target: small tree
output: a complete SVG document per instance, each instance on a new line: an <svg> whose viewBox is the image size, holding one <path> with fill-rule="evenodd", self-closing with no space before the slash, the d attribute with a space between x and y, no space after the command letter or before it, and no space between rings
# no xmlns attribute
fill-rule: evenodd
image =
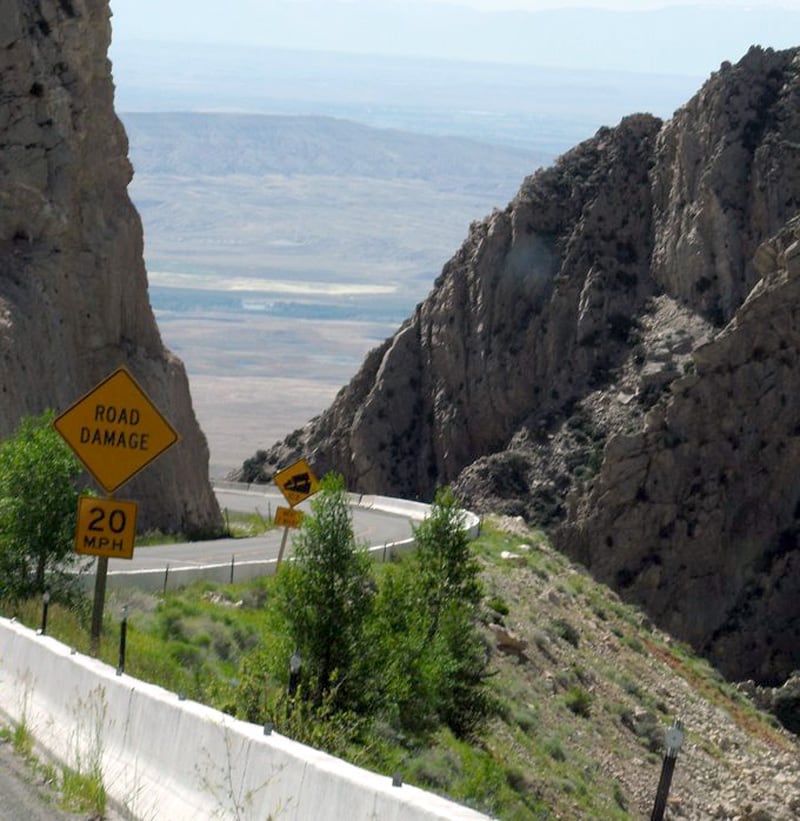
<svg viewBox="0 0 800 821"><path fill-rule="evenodd" d="M316 704L331 695L334 705L344 708L358 698L359 689L355 680L365 620L369 614L372 596L369 562L365 551L357 546L353 532L351 515L343 477L330 473L321 481L321 489L311 502L311 515L305 517L295 541L294 561L282 565L277 581L277 604L285 619L295 648L302 658L303 679Z"/></svg>
<svg viewBox="0 0 800 821"><path fill-rule="evenodd" d="M474 608L480 603L482 593L479 578L479 567L471 552L463 520L464 514L449 487L439 489L435 496L430 515L415 529L416 553L419 572L419 584L428 603L431 631L435 632L443 613L452 602Z"/></svg>
<svg viewBox="0 0 800 821"><path fill-rule="evenodd" d="M389 721L413 732L424 732L442 721L460 735L466 735L477 727L490 708L485 683L488 657L476 623L482 595L478 564L472 555L463 523L463 513L450 489L439 489L429 515L415 531L417 549L411 560L388 569L382 579L368 644L374 660L372 666L383 679L378 692L383 696L382 710Z"/></svg>
<svg viewBox="0 0 800 821"><path fill-rule="evenodd" d="M0 597L21 598L45 591L47 573L64 568L77 558L72 552L78 491L74 482L82 472L80 464L52 426L53 413L49 412L38 417L24 419L15 434L0 444Z"/></svg>

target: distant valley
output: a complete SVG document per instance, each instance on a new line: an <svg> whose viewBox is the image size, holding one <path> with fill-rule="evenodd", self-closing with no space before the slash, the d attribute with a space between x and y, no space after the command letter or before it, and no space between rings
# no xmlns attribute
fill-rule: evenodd
<svg viewBox="0 0 800 821"><path fill-rule="evenodd" d="M237 466L258 447L273 443L328 405L339 388L351 378L367 351L392 333L430 289L442 266L467 235L470 222L509 202L525 176L553 158L545 152L368 127L337 118L183 113L123 113L135 175L129 191L143 219L151 300L165 343L183 359L189 372L196 412L210 443L212 474L220 475Z"/></svg>
<svg viewBox="0 0 800 821"><path fill-rule="evenodd" d="M668 117L697 87L698 78L673 74L639 73L341 53L258 46L194 43L164 33L165 41L115 36L112 52L117 108L128 132L135 175L129 191L143 219L150 294L164 340L187 363L196 411L210 444L213 475L238 467L256 448L267 447L324 409L355 373L366 352L392 333L429 291L444 264L467 237L472 222L509 203L525 177L597 130L638 109ZM133 9L114 9L117 23Z"/></svg>

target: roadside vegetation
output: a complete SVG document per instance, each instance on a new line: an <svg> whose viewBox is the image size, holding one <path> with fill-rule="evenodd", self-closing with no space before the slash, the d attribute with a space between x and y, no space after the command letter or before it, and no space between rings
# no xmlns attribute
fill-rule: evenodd
<svg viewBox="0 0 800 821"><path fill-rule="evenodd" d="M429 518L417 528L417 553L385 564L370 564L354 539L342 479L328 475L295 542L295 561L284 563L278 575L238 585L203 583L161 595L129 590L108 597L101 657L116 668L122 607L128 614L126 673L251 722L271 724L277 732L504 819L598 818L623 819L644 817L650 811L660 771L664 731L678 717L687 725L687 746L678 765L673 792L690 817L702 817L708 782L717 783L720 796L747 796L748 786L737 777L744 749L768 762L797 755L797 742L689 648L655 629L647 618L552 549L545 535L511 519L488 519L475 543L466 541L456 500L446 488L438 493ZM89 607L82 600L56 599L50 605L48 633L88 654ZM0 612L38 628L43 603L37 594L3 598Z"/></svg>
<svg viewBox="0 0 800 821"><path fill-rule="evenodd" d="M71 597L69 571L79 563L80 557L73 553L77 500L80 491L76 483L82 472L81 464L51 425L54 414L48 412L38 417L25 418L13 436L0 443L0 599L18 599L43 593L47 587L53 594L67 599Z"/></svg>
<svg viewBox="0 0 800 821"><path fill-rule="evenodd" d="M35 755L33 739L26 722L22 723L12 728L0 725L0 744L8 743L20 760L24 761L30 777L36 778L35 788L43 800L66 812L94 819L103 819L106 810L107 798L99 770L95 768L87 772L68 766L59 767L42 761Z"/></svg>
<svg viewBox="0 0 800 821"><path fill-rule="evenodd" d="M638 819L650 811L660 771L664 731L676 716L684 718L692 749L679 760L673 793L689 792L685 780L709 767L737 772L718 736L747 733L746 745L761 743L780 753L797 749L792 740L702 659L653 628L648 619L552 550L542 532L507 532L508 520L488 520L479 539L466 545L468 573L447 578L445 559L465 547L459 538L434 560L418 556L365 568L356 560L358 588L370 605L329 611L333 619L353 619L339 657L347 662L330 668L296 629L309 629L302 616L290 627L291 609L299 613L320 591L297 592L301 579L282 574L237 585L201 583L162 595L127 590L109 598L101 658L116 667L122 606L128 607L126 674L157 683L171 691L257 723L272 723L275 731L347 759L357 764L430 790L502 819ZM57 603L51 606L47 633L88 654L89 613ZM42 601L37 597L0 611L37 628ZM446 497L429 530L454 536L446 522L454 511ZM467 615L459 608L443 617L450 593L466 586ZM295 692L290 696L290 661L296 650L303 661ZM717 711L734 729L722 731L722 718L711 728L701 718ZM336 515L337 483L325 479L334 503L324 516ZM427 598L429 607L408 606L412 596ZM434 596L429 593L433 579L448 580ZM444 621L446 629L430 640L433 625ZM470 652L442 652L455 646Z"/></svg>

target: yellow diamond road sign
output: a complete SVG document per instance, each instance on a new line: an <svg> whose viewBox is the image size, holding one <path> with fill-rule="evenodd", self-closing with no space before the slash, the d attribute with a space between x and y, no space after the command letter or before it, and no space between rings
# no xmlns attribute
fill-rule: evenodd
<svg viewBox="0 0 800 821"><path fill-rule="evenodd" d="M301 459L274 475L274 480L289 504L293 507L318 491L319 487L319 482L305 459Z"/></svg>
<svg viewBox="0 0 800 821"><path fill-rule="evenodd" d="M179 440L178 434L161 414L127 370L120 367L53 421L54 426L106 492L112 493Z"/></svg>

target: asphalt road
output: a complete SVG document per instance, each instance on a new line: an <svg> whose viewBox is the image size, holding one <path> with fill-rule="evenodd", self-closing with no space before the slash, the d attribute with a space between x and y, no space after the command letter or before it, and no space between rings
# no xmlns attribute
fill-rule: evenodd
<svg viewBox="0 0 800 821"><path fill-rule="evenodd" d="M11 743L0 740L0 821L85 821L86 814L73 814L57 809L58 794L42 782L42 778L28 762L14 751Z"/></svg>
<svg viewBox="0 0 800 821"><path fill-rule="evenodd" d="M233 555L238 562L277 558L283 531L276 530L259 537L215 540L143 547L135 549L133 560L109 559L109 571L153 570L164 569L168 564L171 570L230 562ZM353 526L357 542L373 546L408 539L413 533L408 517L353 507ZM280 505L287 505L281 495L273 492L261 494L218 490L217 495L221 508L232 511L259 512L266 517ZM298 506L300 510L309 511L308 501ZM286 554L291 555L291 534Z"/></svg>

